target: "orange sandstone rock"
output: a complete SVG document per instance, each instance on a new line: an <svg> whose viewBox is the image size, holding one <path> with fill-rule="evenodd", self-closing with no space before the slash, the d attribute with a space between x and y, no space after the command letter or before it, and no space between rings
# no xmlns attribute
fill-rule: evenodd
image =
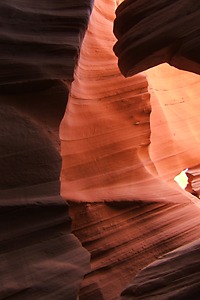
<svg viewBox="0 0 200 300"><path fill-rule="evenodd" d="M145 74L141 73L132 78L126 79L121 75L117 67L117 59L111 50L116 40L112 32L113 28L114 13L116 6L115 1L96 0L87 32L82 45L79 61L75 73L75 79L72 83L66 112L60 127L61 149L63 161L61 175L61 194L68 200L88 202L92 201L135 200L161 200L186 202L190 201L175 184L167 185L157 170L149 154L152 148L149 148L150 140L150 120L152 91Z"/></svg>

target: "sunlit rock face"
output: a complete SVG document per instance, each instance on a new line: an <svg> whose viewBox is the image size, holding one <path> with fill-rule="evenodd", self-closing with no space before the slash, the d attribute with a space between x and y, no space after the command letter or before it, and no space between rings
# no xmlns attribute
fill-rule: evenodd
<svg viewBox="0 0 200 300"><path fill-rule="evenodd" d="M75 73L75 79L71 87L67 109L60 128L60 135L62 146L62 152L61 193L66 199L76 201L90 201L151 200L158 201L163 200L188 202L187 194L181 195L182 191L178 191L176 186L172 181L169 186L161 177L154 162L155 158L150 154L153 149L150 145L151 139L150 121L151 101L154 97L150 81L143 72L127 80L121 75L117 67L117 59L111 50L116 40L112 32L114 16L116 5L115 1L96 0L88 28L82 46L79 61ZM165 132L160 131L157 126L157 131L164 136ZM159 119L155 117L154 123Z"/></svg>
<svg viewBox="0 0 200 300"><path fill-rule="evenodd" d="M149 149L151 158L159 175L168 182L172 182L174 177L187 168L192 168L199 165L200 137L200 133L199 104L198 97L200 90L200 79L198 75L184 71L171 67L167 64L163 64L145 72L147 75L151 97L152 112L151 115L151 143Z"/></svg>
<svg viewBox="0 0 200 300"><path fill-rule="evenodd" d="M150 104L146 76L140 74L126 81L118 70L116 57L111 50L116 40L112 32L115 7L115 1L108 1L96 0L87 32L82 45L78 66L75 72L75 79L71 87L66 113L62 122L60 132L62 147L62 156L63 160L61 178L61 193L66 199L78 201L97 201L132 198L133 190L137 187L133 183L136 171L141 182L146 172L142 165L140 157L147 152L150 134L149 125Z"/></svg>
<svg viewBox="0 0 200 300"><path fill-rule="evenodd" d="M138 158L139 152L148 147L149 141L149 95L147 91L147 82L145 76L141 75L136 76L133 80L125 81L118 71L116 63L116 59L110 50L114 41L112 34L112 19L109 13L114 11L114 3L108 3L105 10L108 20L102 14L103 10L97 11L98 3L95 7L90 23L94 23L94 26L90 26L83 43L78 67L75 74L75 80L72 84L66 114L61 126L62 155L63 159L62 175L61 179L62 189L62 195L68 199L80 201L101 201L104 199L109 199L126 197L124 192L127 184L131 184L134 175L133 167L130 161L134 161L140 163ZM101 32L102 26L107 27ZM140 98L141 93L143 97ZM140 101L139 105L136 104Z"/></svg>
<svg viewBox="0 0 200 300"><path fill-rule="evenodd" d="M118 8L115 32L119 38L116 28L122 31L141 17L141 25L148 14L152 14L156 29L155 38L148 35L145 41L125 55L124 75L128 76L144 70L131 78L125 79L117 68L118 60L112 50L116 42L113 32L114 11L121 0L96 0L88 29L82 44L93 2L88 0L58 1L33 1L7 0L0 3L0 13L3 26L0 37L1 41L0 112L1 116L0 151L1 160L0 197L1 258L0 269L1 276L0 298L18 299L75 300L116 300L124 290L122 297L132 296L126 288L140 271L159 257L200 237L200 211L198 206L199 184L199 122L198 112L199 76L175 69L165 63L145 72L148 67L167 61L176 66L198 73L196 55L192 51L197 27L198 3L182 1L152 3L145 1L126 1ZM176 253L177 264L168 271L183 278L187 266L194 263L193 256ZM187 168L188 181L187 193L174 182L174 177ZM69 102L60 129L62 146L61 199L59 182L61 162L58 129L65 109L68 91L66 85L70 88ZM184 6L189 8L188 15L181 18L177 27L177 16L183 16ZM186 37L182 36L184 26L194 28ZM169 50L162 42L164 36L171 45ZM170 286L162 295L163 300L170 294ZM116 53L122 50L120 41L115 48ZM73 232L79 240L71 233L71 220L69 213L73 220ZM190 273L189 279L197 271L195 266ZM177 42L167 38L173 33ZM139 56L142 60L138 65L134 62ZM80 283L87 272L81 289L79 294ZM89 266L89 250L91 254L91 272ZM192 287L191 281L185 281L188 288ZM70 200L70 212L67 204L65 200ZM151 37L156 46L151 48ZM195 264L199 270L198 255ZM157 277L151 287L157 286ZM132 47L131 38L126 43ZM182 258L188 259L182 264ZM156 270L163 270L163 265Z"/></svg>
<svg viewBox="0 0 200 300"><path fill-rule="evenodd" d="M150 1L146 0L142 1L126 0L117 8L114 29L115 35L119 38L114 48L115 53L119 58L119 66L122 73L126 76L130 76L159 64L166 62L180 69L194 72L200 74L200 64L199 53L200 49L199 38L199 32L200 26L199 22L200 12L200 3L194 0L170 1L166 0L156 1Z"/></svg>
<svg viewBox="0 0 200 300"><path fill-rule="evenodd" d="M200 181L199 183L200 177L200 165L195 165L195 166L188 169L187 170L186 175L188 179L188 183L186 187L186 190L193 194L197 197L199 198L200 196Z"/></svg>
<svg viewBox="0 0 200 300"><path fill-rule="evenodd" d="M199 238L200 210L194 203L198 204L198 199L178 186L173 178L183 170L198 164L199 143L198 122L198 106L197 97L199 88L199 76L175 69L166 64L126 79L117 70L117 59L110 50L116 42L112 32L115 7L115 1L95 1L88 29L83 42L74 81L71 86L66 112L60 127L62 161L61 182L61 193L70 203L70 214L73 220L73 232L91 254L91 271L83 280L80 295L81 300L95 299L106 300L118 299L121 293L139 271L162 255L176 248ZM189 109L193 104L195 109ZM190 146L194 143L195 147Z"/></svg>
<svg viewBox="0 0 200 300"><path fill-rule="evenodd" d="M62 161L61 182L61 194L70 201L70 213L73 219L73 231L91 254L91 271L84 279L80 293L80 300L94 299L107 300L119 299L121 293L139 271L165 253L199 238L200 214L199 208L194 203L198 205L198 198L180 188L173 178L183 170L198 165L199 141L198 103L197 98L199 91L199 76L178 70L164 63L160 66L126 79L121 75L116 67L117 59L110 50L116 42L112 32L116 1L95 1L88 29L83 42L74 81L71 86L66 112L60 127Z"/></svg>

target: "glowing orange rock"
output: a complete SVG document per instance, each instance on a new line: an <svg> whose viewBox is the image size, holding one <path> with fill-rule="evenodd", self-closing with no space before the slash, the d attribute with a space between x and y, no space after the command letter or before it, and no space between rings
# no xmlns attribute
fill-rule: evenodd
<svg viewBox="0 0 200 300"><path fill-rule="evenodd" d="M199 106L198 96L200 91L200 78L198 75L184 71L171 67L167 64L164 64L146 71L149 84L149 90L151 94L152 113L151 116L151 135L150 156L157 170L159 175L167 181L172 181L174 177L183 170L199 164L200 138L200 129Z"/></svg>
<svg viewBox="0 0 200 300"><path fill-rule="evenodd" d="M158 127L159 112L158 107L154 108L153 115L156 108L156 117L151 118L151 145L149 149L150 139L150 100L156 102L153 83L153 73L147 73L149 81L144 74L139 74L131 78L125 79L120 73L117 67L117 59L111 49L116 41L112 32L113 28L114 12L117 4L112 0L108 1L96 0L87 32L82 45L79 61L75 74L75 79L72 84L66 112L60 128L60 134L62 145L62 156L63 160L61 176L61 193L64 198L75 201L134 200L154 200L181 201L186 202L190 201L188 197L172 180L178 173L184 169L182 163L176 174L170 169L168 176L159 169L164 168L157 158L157 141L160 147L165 144L162 139L166 133L163 128ZM169 151L166 147L161 152L168 159ZM164 165L170 167L167 159ZM167 124L165 130L170 131ZM157 131L157 139L153 138ZM170 149L171 153L178 154ZM166 145L170 145L168 140ZM150 85L148 90L148 81Z"/></svg>

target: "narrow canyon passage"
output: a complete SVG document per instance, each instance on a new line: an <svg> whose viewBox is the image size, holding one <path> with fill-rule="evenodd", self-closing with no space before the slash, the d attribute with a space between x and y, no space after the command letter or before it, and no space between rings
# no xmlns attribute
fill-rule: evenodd
<svg viewBox="0 0 200 300"><path fill-rule="evenodd" d="M181 189L174 180L175 176L186 167L191 167L198 162L198 134L197 130L192 138L197 144L196 150L191 147L191 141L181 141L181 128L189 134L191 126L198 126L198 117L195 125L192 121L196 108L189 114L186 124L181 114L189 110L190 105L195 105L195 93L198 94L199 78L195 75L176 70L168 65L163 65L126 79L120 73L117 66L117 59L111 50L116 42L113 32L116 5L115 1L96 0L85 37L83 41L74 80L71 86L67 108L60 127L62 163L61 180L61 195L70 202L70 212L73 222L73 232L91 254L91 271L83 281L79 299L116 300L138 272L161 255L199 238L200 214L197 198ZM182 109L176 125L174 120L182 102L182 97L187 104ZM171 108L171 104L177 104L177 111Z"/></svg>
<svg viewBox="0 0 200 300"><path fill-rule="evenodd" d="M199 92L199 30L200 2L193 0L162 0L158 1L140 0L28 0L1 0L0 8L0 155L0 300L117 300L149 299L198 300L199 295L200 241L200 210L199 206L200 184L200 172L199 147L200 143ZM173 178L184 170L187 175L189 183L185 190L180 188ZM183 72L165 63L180 67Z"/></svg>
<svg viewBox="0 0 200 300"><path fill-rule="evenodd" d="M145 73L140 73L131 78L123 78L117 66L117 59L112 50L116 40L113 34L113 24L116 5L115 1L102 1L96 0L87 31L83 41L77 67L75 71L75 78L71 86L66 112L60 127L61 151L62 159L61 182L61 195L66 199L75 201L96 202L108 201L137 200L184 202L190 202L189 195L185 194L173 183L169 185L162 179L162 174L158 174L154 161L151 146L151 157L149 148L151 131L150 127L151 99L153 97ZM160 131L158 127L154 130Z"/></svg>

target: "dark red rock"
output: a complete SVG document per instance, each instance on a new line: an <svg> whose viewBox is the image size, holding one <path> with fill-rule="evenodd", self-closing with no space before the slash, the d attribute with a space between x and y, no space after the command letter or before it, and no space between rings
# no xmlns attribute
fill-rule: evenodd
<svg viewBox="0 0 200 300"><path fill-rule="evenodd" d="M22 0L5 0L0 2L0 20L1 24L0 35L0 45L1 43L0 54L1 58L0 65L1 70L0 79L0 86L6 86L18 83L34 82L39 80L60 79L73 80L74 67L76 63L82 39L86 30L93 3L93 0L83 0L63 1L46 0L36 1L32 0L25 2Z"/></svg>
<svg viewBox="0 0 200 300"><path fill-rule="evenodd" d="M193 0L181 0L170 1L166 0L156 1L141 0L137 1L131 0L125 0L118 8L116 12L116 19L114 25L114 32L118 40L114 48L115 53L119 59L119 66L121 71L126 77L131 76L161 63L166 62L178 68L194 72L200 74L200 60L199 56L200 48L199 39L200 21L199 23L200 13L200 2Z"/></svg>
<svg viewBox="0 0 200 300"><path fill-rule="evenodd" d="M138 273L131 284L122 292L121 300L149 299L152 300L156 299L165 300L163 299L186 300L190 299L199 300L200 287L199 283L200 277L199 271L200 265L200 240L196 240L190 244L188 244L164 255Z"/></svg>
<svg viewBox="0 0 200 300"><path fill-rule="evenodd" d="M84 246L91 254L91 272L87 274L82 283L82 287L80 293L80 300L93 299L104 300L119 299L121 293L143 267L144 268L160 256L179 247L191 242L199 238L200 222L200 211L197 206L192 204L170 203L156 202L134 201L129 203L125 202L121 206L117 203L70 203L70 214L72 218L73 233L77 236ZM184 276L184 268L183 272L181 276ZM196 268L197 273L199 268Z"/></svg>
<svg viewBox="0 0 200 300"><path fill-rule="evenodd" d="M64 200L58 195L59 191L59 182L52 182L25 187L2 191L0 193L0 226L1 230L0 241L0 255L1 259L0 268L1 280L0 299L24 300L29 299L51 299L65 299L76 300L80 283L84 275L89 269L89 255L87 251L82 248L79 241L70 232L71 220L68 214L68 206Z"/></svg>
<svg viewBox="0 0 200 300"><path fill-rule="evenodd" d="M0 226L1 230L0 237L0 274L1 280L0 299L8 298L13 300L38 299L44 300L65 299L76 300L82 278L89 270L90 255L71 232L71 219L68 213L68 205L60 196L60 184L59 179L61 163L59 152L60 148L58 136L58 128L66 106L67 89L63 84L58 83L44 91L33 93L26 93L15 95L1 95L0 116L0 124L1 128L0 137Z"/></svg>
<svg viewBox="0 0 200 300"><path fill-rule="evenodd" d="M65 164L66 176L73 180L73 175L80 176L88 183L83 204L70 204L70 214L73 218L73 232L87 250L82 248L80 243L71 232L71 220L68 213L68 205L60 196L59 178L61 161L58 129L64 113L68 91L64 84L70 86L82 41L88 22L93 2L88 0L58 1L49 0L35 1L5 0L0 5L2 28L0 34L1 47L0 104L1 117L0 150L0 187L0 233L0 274L1 278L0 299L76 300L83 275L89 273L82 283L79 300L116 300L124 288L139 271L160 256L180 246L199 238L200 220L197 198L170 186L169 178L187 162L195 165L198 158L198 121L193 128L189 120L196 116L196 109L186 118L189 105L182 107L180 103L195 101L198 91L196 79L186 82L187 77L174 72L166 88L165 68L156 74L148 73L146 78L143 73L127 80L120 75L112 49L115 39L112 34L114 10L119 1L96 0L95 15L83 47L83 55L76 70L77 79L71 92L75 97L73 105L67 107L69 114L65 120L73 129L66 134L66 127L62 130L66 135L65 149L70 153ZM126 0L118 9L115 24L115 32L120 41L115 48L116 53L121 50L126 76L163 61L198 73L198 52L199 6L198 1L132 1ZM179 111L177 131L185 122L184 135L189 127L196 147L186 147L188 139L180 140L176 151L176 140L168 124ZM186 274L190 280L199 268L199 263L187 274L187 261L182 263L182 252L175 257L179 263L171 267L176 276L181 265L180 279ZM82 200L83 190L78 181L74 190L68 187L64 190L69 199ZM115 158L114 170L119 182L125 183L126 191L120 184L120 196L114 184L112 191L109 185L114 181L110 173ZM174 93L176 78L179 78L179 90L183 91L184 85L193 87L184 90L184 95ZM101 202L106 198L102 196L107 185L110 203L95 203L96 198ZM92 178L95 170L100 171L101 181L97 177L96 184L101 188L96 190ZM118 170L126 165L125 171L131 166L133 171L124 178ZM149 168L149 147L156 163L156 168ZM111 131L105 148L100 146L105 140L105 125ZM164 98L166 106L174 109L161 111L160 102ZM94 134L95 142L83 138L87 133L84 128L88 128L89 136ZM131 136L130 140L123 127L127 123ZM198 173L193 183L198 191ZM127 181L136 185L131 192ZM91 254L91 272L89 272L89 257L88 250ZM144 151L128 151L132 146ZM126 151L125 160L121 159L124 147ZM100 93L95 105L93 97ZM138 172L138 163L140 167L146 172ZM177 295L182 297L183 293L177 289ZM187 287L193 286L185 278ZM79 120L74 116L77 109ZM199 290L197 281L194 291ZM149 104L150 100L153 107L152 113ZM146 180L154 176L155 181ZM88 199L94 203L87 204ZM108 177L103 177L107 171Z"/></svg>

